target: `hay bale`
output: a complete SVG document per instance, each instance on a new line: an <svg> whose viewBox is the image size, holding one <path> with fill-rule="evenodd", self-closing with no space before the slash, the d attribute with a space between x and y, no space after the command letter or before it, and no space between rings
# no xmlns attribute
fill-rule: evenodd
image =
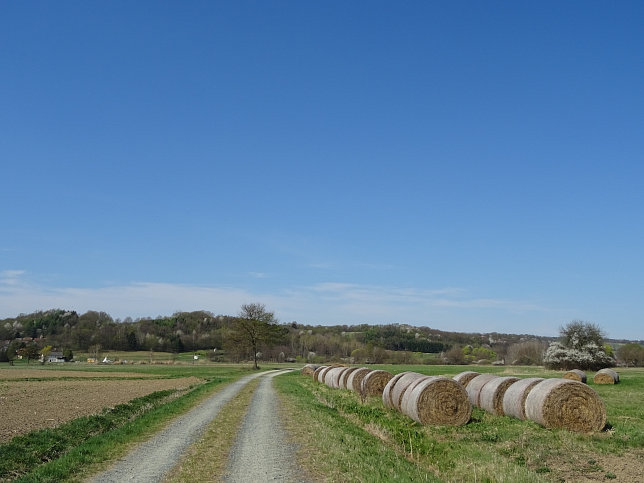
<svg viewBox="0 0 644 483"><path fill-rule="evenodd" d="M536 422L548 428L561 428L579 432L599 431L604 428L606 421L606 410L603 402L594 390L581 382L560 378L543 380L531 389L525 401L525 410L526 418Z"/></svg>
<svg viewBox="0 0 644 483"><path fill-rule="evenodd" d="M356 370L360 368L357 367L349 367L341 374L339 384L339 388L344 389L348 389L347 382L349 375Z"/></svg>
<svg viewBox="0 0 644 483"><path fill-rule="evenodd" d="M345 368L342 367L332 367L324 373L324 383L329 387L333 388L335 387L335 383L336 377L340 374L337 374Z"/></svg>
<svg viewBox="0 0 644 483"><path fill-rule="evenodd" d="M391 397L392 407L397 410L401 412L401 406L404 394L411 387L413 383L428 376L419 373L413 372L406 372L401 378L397 380L391 392Z"/></svg>
<svg viewBox="0 0 644 483"><path fill-rule="evenodd" d="M504 416L503 403L504 393L515 383L520 379L516 377L498 377L487 382L482 388L479 395L479 406L483 409L495 415L500 416Z"/></svg>
<svg viewBox="0 0 644 483"><path fill-rule="evenodd" d="M387 384L383 390L383 394L382 397L384 406L389 409L395 409L392 400L392 392L394 387L400 378L409 373L408 371L407 371L396 374L387 382Z"/></svg>
<svg viewBox="0 0 644 483"><path fill-rule="evenodd" d="M318 382L325 384L325 377L327 372L333 368L332 366L325 366L318 374Z"/></svg>
<svg viewBox="0 0 644 483"><path fill-rule="evenodd" d="M570 370L563 374L563 378L580 382L585 383L587 382L587 377L585 372L581 370L577 369L572 369L574 370Z"/></svg>
<svg viewBox="0 0 644 483"><path fill-rule="evenodd" d="M319 367L318 365L310 364L306 364L301 370L301 374L304 375L311 377L314 375L315 370Z"/></svg>
<svg viewBox="0 0 644 483"><path fill-rule="evenodd" d="M485 373L487 374L481 374L473 378L469 383L465 389L468 395L470 401L473 406L480 406L479 398L481 390L484 386L487 383L491 380L500 377L493 374Z"/></svg>
<svg viewBox="0 0 644 483"><path fill-rule="evenodd" d="M331 377L331 387L335 388L339 388L339 382L342 375L344 371L348 369L346 366L344 366L333 368L336 370L330 371Z"/></svg>
<svg viewBox="0 0 644 483"><path fill-rule="evenodd" d="M360 394L362 379L372 370L364 367L361 367L351 373L348 377L346 385L348 389Z"/></svg>
<svg viewBox="0 0 644 483"><path fill-rule="evenodd" d="M365 375L361 382L361 389L360 393L363 398L371 396L377 396L382 397L383 391L389 380L393 378L393 374L387 371L381 370L374 370Z"/></svg>
<svg viewBox="0 0 644 483"><path fill-rule="evenodd" d="M413 386L405 392L401 406L403 413L417 422L424 425L432 424L437 425L464 425L471 419L472 407L465 390L460 383L446 377L427 376L421 379L414 380Z"/></svg>
<svg viewBox="0 0 644 483"><path fill-rule="evenodd" d="M604 368L597 372L594 377L592 381L596 384L615 384L619 383L619 374L612 369L608 368Z"/></svg>
<svg viewBox="0 0 644 483"><path fill-rule="evenodd" d="M313 376L313 380L317 382L320 382L320 373L324 370L330 366L321 365L315 370Z"/></svg>
<svg viewBox="0 0 644 483"><path fill-rule="evenodd" d="M531 378L522 379L512 384L506 391L503 397L503 411L505 415L517 418L522 420L526 420L525 409L525 401L530 391L535 385L544 380L544 378L535 377Z"/></svg>
<svg viewBox="0 0 644 483"><path fill-rule="evenodd" d="M349 369L348 367L338 367L339 370L334 372L332 383L332 387L338 389L336 388L340 388L340 381L345 371Z"/></svg>
<svg viewBox="0 0 644 483"><path fill-rule="evenodd" d="M464 371L454 376L453 379L463 385L465 389L469 383L472 379L480 374L479 372L471 371Z"/></svg>

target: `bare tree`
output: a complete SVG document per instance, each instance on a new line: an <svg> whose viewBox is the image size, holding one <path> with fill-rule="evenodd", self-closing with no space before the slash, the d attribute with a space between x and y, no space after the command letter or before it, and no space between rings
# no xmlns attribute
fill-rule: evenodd
<svg viewBox="0 0 644 483"><path fill-rule="evenodd" d="M232 341L240 347L251 351L255 369L259 368L257 362L259 350L262 344L268 344L276 342L283 336L285 332L284 328L279 325L277 320L272 312L267 311L264 304L253 303L242 305L239 315L234 321L233 328L231 335Z"/></svg>

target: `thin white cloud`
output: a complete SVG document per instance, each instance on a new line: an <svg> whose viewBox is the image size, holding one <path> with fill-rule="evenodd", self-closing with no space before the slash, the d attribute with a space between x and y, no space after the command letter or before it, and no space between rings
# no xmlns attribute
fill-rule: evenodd
<svg viewBox="0 0 644 483"><path fill-rule="evenodd" d="M451 287L436 289L422 289L410 287L389 287L340 282L326 282L308 286L288 288L271 293L259 293L237 287L213 287L166 283L141 282L94 288L53 288L20 283L6 283L0 286L0 318L11 317L21 313L57 308L75 310L81 313L91 310L105 311L116 318L133 317L152 317L171 314L177 311L207 310L217 314L237 315L242 304L253 302L263 303L283 322L295 321L314 324L407 323L431 326L445 330L469 331L530 332L529 328L511 327L519 322L551 320L554 332L563 319L550 315L547 309L528 301L523 301L473 297L464 289ZM10 271L1 272L4 279L13 280L25 274L17 270Z"/></svg>
<svg viewBox="0 0 644 483"><path fill-rule="evenodd" d="M27 272L24 270L4 270L0 272L0 284L13 286L19 284L21 281L21 277Z"/></svg>

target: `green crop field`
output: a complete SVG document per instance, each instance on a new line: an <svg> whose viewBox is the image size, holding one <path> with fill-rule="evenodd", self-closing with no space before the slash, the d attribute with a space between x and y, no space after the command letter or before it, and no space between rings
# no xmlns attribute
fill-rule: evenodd
<svg viewBox="0 0 644 483"><path fill-rule="evenodd" d="M303 375L294 373L276 379L289 415L289 428L300 446L300 463L311 473L326 481L466 481L512 482L549 481L640 481L644 464L644 369L620 369L620 383L616 385L594 385L589 372L589 386L597 392L604 402L607 410L607 427L601 432L581 434L561 429L546 429L531 421L495 416L475 407L470 422L463 426L421 426L397 411L386 409L379 397L362 402L357 394L346 390L330 388ZM395 373L413 371L431 375L452 376L466 369L522 377L561 377L562 373L534 367L400 366L372 366Z"/></svg>

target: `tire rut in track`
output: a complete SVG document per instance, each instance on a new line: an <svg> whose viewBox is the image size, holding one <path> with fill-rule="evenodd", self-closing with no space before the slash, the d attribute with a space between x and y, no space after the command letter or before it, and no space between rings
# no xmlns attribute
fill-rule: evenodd
<svg viewBox="0 0 644 483"><path fill-rule="evenodd" d="M227 403L249 382L254 379L271 373L264 372L247 376L227 386L190 411L174 420L171 424L148 440L138 445L135 449L118 461L109 469L92 477L89 481L93 483L108 483L135 482L145 483L162 481L165 475L175 466L186 449L202 435L208 425L217 415L220 409Z"/></svg>
<svg viewBox="0 0 644 483"><path fill-rule="evenodd" d="M287 371L266 374L255 391L250 405L231 451L227 468L223 481L230 483L260 482L269 481L294 482L303 481L303 477L295 462L295 445L288 441L279 416L279 401L272 386L272 378Z"/></svg>

